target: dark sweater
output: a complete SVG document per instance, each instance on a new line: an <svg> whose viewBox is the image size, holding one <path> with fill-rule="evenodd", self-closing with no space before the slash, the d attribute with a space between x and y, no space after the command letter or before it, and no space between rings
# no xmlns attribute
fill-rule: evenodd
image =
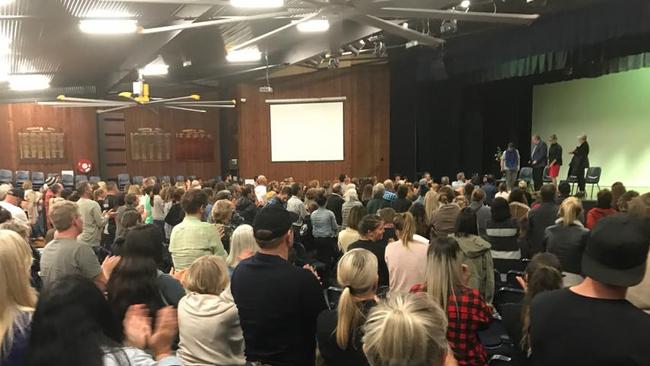
<svg viewBox="0 0 650 366"><path fill-rule="evenodd" d="M371 251L377 257L378 263L379 286L389 286L389 274L386 262L385 261L385 253L387 242L383 240L373 242L369 240L359 240L349 245L348 250L359 248L365 249Z"/></svg>
<svg viewBox="0 0 650 366"><path fill-rule="evenodd" d="M509 219L499 222L495 222L491 219L487 221L486 232L489 243L490 242L493 251L500 251L509 252L516 251L520 249L518 241L519 225L515 219Z"/></svg>

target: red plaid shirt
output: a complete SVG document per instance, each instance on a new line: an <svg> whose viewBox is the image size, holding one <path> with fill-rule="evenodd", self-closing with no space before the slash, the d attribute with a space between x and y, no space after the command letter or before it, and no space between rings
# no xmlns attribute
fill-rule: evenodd
<svg viewBox="0 0 650 366"><path fill-rule="evenodd" d="M457 360L459 365L484 366L488 366L487 354L485 349L478 339L477 332L480 327L490 322L492 317L492 312L480 295L477 289L462 287L459 294L449 296L447 308L448 323L447 338ZM411 288L411 293L425 292L426 288L424 284L416 285Z"/></svg>

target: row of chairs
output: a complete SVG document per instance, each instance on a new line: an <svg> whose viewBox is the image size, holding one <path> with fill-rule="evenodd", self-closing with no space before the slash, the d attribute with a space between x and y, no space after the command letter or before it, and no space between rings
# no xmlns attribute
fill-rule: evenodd
<svg viewBox="0 0 650 366"><path fill-rule="evenodd" d="M602 172L602 167L588 167L585 177L585 183L591 187L590 197L593 197L594 185L600 190L599 182L601 178ZM519 176L519 180L525 180L529 185L533 183L533 169L530 167L524 167L520 169ZM572 189L571 191L572 195L575 189L578 182L577 176L571 174L566 181L571 184ZM545 167L543 174L543 183L549 183L553 181L549 175L549 167Z"/></svg>

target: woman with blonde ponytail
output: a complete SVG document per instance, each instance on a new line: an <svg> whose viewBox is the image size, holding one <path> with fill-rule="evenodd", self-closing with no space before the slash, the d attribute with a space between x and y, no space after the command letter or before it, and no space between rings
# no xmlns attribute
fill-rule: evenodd
<svg viewBox="0 0 650 366"><path fill-rule="evenodd" d="M481 296L478 289L469 288L467 284L470 274L467 266L462 263L462 254L458 242L452 237L439 237L432 240L427 253L426 279L424 283L414 286L410 291L415 292L425 292L446 312L448 320L447 339L459 365L488 366L486 350L479 340L477 334L478 329L484 327L491 321L492 313L485 301Z"/></svg>
<svg viewBox="0 0 650 366"><path fill-rule="evenodd" d="M416 223L412 213L405 213L397 214L394 220L395 229L399 240L395 242L389 243L386 249L385 258L388 267L389 275L389 285L391 294L400 293L408 293L412 286L425 281L426 256L428 245L428 239L416 234Z"/></svg>
<svg viewBox="0 0 650 366"><path fill-rule="evenodd" d="M28 348L30 323L36 302L36 293L30 285L30 268L32 261L31 251L30 247L19 234L8 230L0 230L0 365L6 366L23 365Z"/></svg>
<svg viewBox="0 0 650 366"><path fill-rule="evenodd" d="M363 335L360 328L364 325L369 310L376 305L376 292L378 284L378 264L376 256L368 250L362 249L351 249L339 260L337 278L339 283L343 288L336 310L325 311L319 315L317 323L317 337L320 354L326 365L339 366L351 365L349 366L369 365L363 352L361 339Z"/></svg>

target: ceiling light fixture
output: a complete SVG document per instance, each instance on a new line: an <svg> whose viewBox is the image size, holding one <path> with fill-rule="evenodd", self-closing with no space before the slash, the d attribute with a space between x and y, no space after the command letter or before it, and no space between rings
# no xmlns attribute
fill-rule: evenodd
<svg viewBox="0 0 650 366"><path fill-rule="evenodd" d="M8 76L9 86L11 90L18 91L28 91L41 90L46 89L50 87L50 77L45 75L33 74L28 75L12 75Z"/></svg>
<svg viewBox="0 0 650 366"><path fill-rule="evenodd" d="M155 60L146 65L145 67L140 70L142 75L149 76L160 76L168 74L169 65L166 64L161 56L158 56Z"/></svg>
<svg viewBox="0 0 650 366"><path fill-rule="evenodd" d="M239 8L276 8L284 6L284 0L231 0L230 2L231 6Z"/></svg>
<svg viewBox="0 0 650 366"><path fill-rule="evenodd" d="M14 3L15 0L0 0L0 6L4 6Z"/></svg>
<svg viewBox="0 0 650 366"><path fill-rule="evenodd" d="M258 48L256 47L242 49L228 52L226 56L226 60L231 63L250 62L255 62L261 60L262 55Z"/></svg>
<svg viewBox="0 0 650 366"><path fill-rule="evenodd" d="M114 19L98 18L96 19L84 19L79 22L79 27L82 32L90 34L100 34L104 35L117 34L126 34L135 33L138 28L137 20L131 19Z"/></svg>
<svg viewBox="0 0 650 366"><path fill-rule="evenodd" d="M312 20L305 21L297 24L297 29L301 32L307 33L311 33L324 32L328 30L330 26L328 19L314 19Z"/></svg>
<svg viewBox="0 0 650 366"><path fill-rule="evenodd" d="M463 8L469 8L471 4L470 0L465 0L461 1L461 2L459 6Z"/></svg>

